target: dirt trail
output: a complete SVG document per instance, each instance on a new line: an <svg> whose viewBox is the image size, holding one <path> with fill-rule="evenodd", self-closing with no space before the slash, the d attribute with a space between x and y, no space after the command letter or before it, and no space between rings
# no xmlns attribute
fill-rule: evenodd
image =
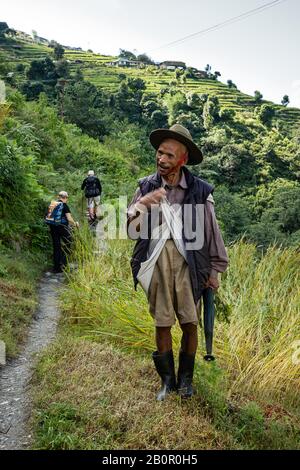
<svg viewBox="0 0 300 470"><path fill-rule="evenodd" d="M17 358L8 362L6 366L0 368L0 449L22 449L28 447L31 441L31 437L30 432L27 428L27 424L30 413L31 400L28 392L29 384L32 374L32 369L36 358L36 354L42 350L55 338L57 325L59 317L58 300L59 291L61 287L63 279L63 275L57 275L46 273L40 284L39 293L39 305L28 332L27 340L21 353Z"/></svg>

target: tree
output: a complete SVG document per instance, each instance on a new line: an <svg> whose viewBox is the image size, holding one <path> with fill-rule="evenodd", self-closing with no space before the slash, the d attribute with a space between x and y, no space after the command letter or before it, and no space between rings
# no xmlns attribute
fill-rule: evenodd
<svg viewBox="0 0 300 470"><path fill-rule="evenodd" d="M228 81L227 79L227 84L229 88L233 88L237 89L237 87L233 82L233 81L229 79Z"/></svg>
<svg viewBox="0 0 300 470"><path fill-rule="evenodd" d="M188 106L192 109L190 110L196 111L203 110L203 103L198 93L191 92L187 94L187 100Z"/></svg>
<svg viewBox="0 0 300 470"><path fill-rule="evenodd" d="M186 78L195 78L195 70L191 67L187 67L186 72L185 70L185 74Z"/></svg>
<svg viewBox="0 0 300 470"><path fill-rule="evenodd" d="M266 247L275 241L287 245L291 243L298 247L300 240L300 186L296 185L293 187L284 180L282 180L281 184L277 184L277 188L273 193L270 200L261 214L259 222L250 226L250 235L253 240Z"/></svg>
<svg viewBox="0 0 300 470"><path fill-rule="evenodd" d="M282 100L281 103L283 106L287 106L290 102L289 97L288 95L284 95Z"/></svg>
<svg viewBox="0 0 300 470"><path fill-rule="evenodd" d="M26 95L28 99L35 99L43 90L50 98L55 99L56 95L56 91L55 89L59 76L56 69L56 65L48 55L45 59L32 61L29 68L26 73L28 81L23 84L21 88Z"/></svg>
<svg viewBox="0 0 300 470"><path fill-rule="evenodd" d="M20 73L24 72L25 70L25 65L22 63L20 63L16 65L16 71Z"/></svg>
<svg viewBox="0 0 300 470"><path fill-rule="evenodd" d="M64 49L61 45L57 43L54 48L53 54L55 59L57 60L61 60L63 58L65 50Z"/></svg>
<svg viewBox="0 0 300 470"><path fill-rule="evenodd" d="M169 82L169 86L172 87L176 87L177 85L177 81L176 80L172 80Z"/></svg>
<svg viewBox="0 0 300 470"><path fill-rule="evenodd" d="M84 76L82 70L79 68L77 68L75 72L74 79L77 82L82 81L84 80Z"/></svg>
<svg viewBox="0 0 300 470"><path fill-rule="evenodd" d="M4 35L7 31L8 33L9 28L6 22L0 22L0 37L4 37Z"/></svg>
<svg viewBox="0 0 300 470"><path fill-rule="evenodd" d="M178 80L179 80L180 76L181 78L182 72L180 69L176 69L174 73L175 79Z"/></svg>
<svg viewBox="0 0 300 470"><path fill-rule="evenodd" d="M233 144L229 143L222 148L220 155L220 161L219 166L220 168L221 180L226 182L232 191L236 192L245 187L255 185L256 181L256 177L257 165L254 157L243 144Z"/></svg>
<svg viewBox="0 0 300 470"><path fill-rule="evenodd" d="M211 74L211 70L212 68L210 64L207 64L205 68L205 70L209 77Z"/></svg>
<svg viewBox="0 0 300 470"><path fill-rule="evenodd" d="M143 111L143 115L149 119L153 112L159 109L159 106L157 102L158 101L152 100L143 99L141 103ZM144 96L145 98L145 95Z"/></svg>
<svg viewBox="0 0 300 470"><path fill-rule="evenodd" d="M275 110L273 106L266 104L265 104L261 106L258 111L258 119L265 125L270 125L272 124L272 120L275 115Z"/></svg>
<svg viewBox="0 0 300 470"><path fill-rule="evenodd" d="M201 115L194 113L190 111L190 112L183 113L178 115L176 119L176 123L180 124L188 129L195 139L202 135L204 130L203 125L203 121Z"/></svg>
<svg viewBox="0 0 300 470"><path fill-rule="evenodd" d="M204 105L203 112L203 120L205 129L209 129L215 123L219 121L220 117L220 107L218 98L215 96L210 96Z"/></svg>
<svg viewBox="0 0 300 470"><path fill-rule="evenodd" d="M137 60L146 64L150 64L148 65L154 64L154 63L150 57L145 53L144 53L142 54L141 54L137 56Z"/></svg>
<svg viewBox="0 0 300 470"><path fill-rule="evenodd" d="M128 78L127 82L129 87L133 90L144 90L146 89L146 85L144 81L142 79L138 78Z"/></svg>
<svg viewBox="0 0 300 470"><path fill-rule="evenodd" d="M119 52L119 58L121 58L131 60L136 60L136 55L130 51L124 50L125 49L120 49Z"/></svg>
<svg viewBox="0 0 300 470"><path fill-rule="evenodd" d="M251 207L245 198L241 198L239 194L235 194L230 191L224 186L219 186L215 192L214 196L218 210L218 218L220 221L226 243L233 242L246 232L251 223Z"/></svg>
<svg viewBox="0 0 300 470"><path fill-rule="evenodd" d="M169 116L169 123L170 125L175 123L176 122L179 115L187 113L189 110L189 106L188 106L186 97L184 93L178 91L177 90L175 94L173 94L169 93L165 99L164 102L167 107Z"/></svg>
<svg viewBox="0 0 300 470"><path fill-rule="evenodd" d="M151 121L151 127L154 128L162 128L167 127L168 121L168 115L166 110L164 109L156 109L152 114L150 119Z"/></svg>
<svg viewBox="0 0 300 470"><path fill-rule="evenodd" d="M143 93L146 88L146 84L145 83L142 79L138 78L128 78L127 80L127 84L129 89L137 100L139 102L141 101Z"/></svg>
<svg viewBox="0 0 300 470"><path fill-rule="evenodd" d="M62 78L68 78L70 74L69 65L67 61L65 60L61 60L57 62L56 61L55 67L58 77Z"/></svg>
<svg viewBox="0 0 300 470"><path fill-rule="evenodd" d="M46 57L45 59L39 60L33 60L31 63L29 68L27 72L27 78L30 80L44 80L46 81L53 80L56 82L57 77L56 68L54 62L49 58L51 57Z"/></svg>
<svg viewBox="0 0 300 470"><path fill-rule="evenodd" d="M114 106L113 108L115 115L118 119L122 119L126 118L131 122L140 122L142 117L142 107L141 102L143 95L143 93L146 87L145 83L142 79L138 78L129 78L125 81L122 81L116 94L112 98L111 102Z"/></svg>
<svg viewBox="0 0 300 470"><path fill-rule="evenodd" d="M235 112L233 109L231 109L225 108L227 109L222 109L220 112L220 117L222 121L225 121L229 122L233 121L236 113Z"/></svg>
<svg viewBox="0 0 300 470"><path fill-rule="evenodd" d="M21 86L21 90L28 100L35 100L39 97L40 93L44 92L45 90L43 83L39 81L32 83L28 81Z"/></svg>
<svg viewBox="0 0 300 470"><path fill-rule="evenodd" d="M106 96L91 83L84 81L79 81L66 87L64 97L64 113L66 120L75 124L81 128L85 132L89 135L96 138L102 138L107 133L106 126L106 122L107 114L104 112L108 110L108 106Z"/></svg>
<svg viewBox="0 0 300 470"><path fill-rule="evenodd" d="M263 96L260 91L256 90L254 93L254 102L258 104L262 102Z"/></svg>
<svg viewBox="0 0 300 470"><path fill-rule="evenodd" d="M49 44L49 47L54 49L58 43L56 42L58 41L52 40L51 40Z"/></svg>
<svg viewBox="0 0 300 470"><path fill-rule="evenodd" d="M217 80L218 78L219 76L220 78L221 74L219 71L216 71L214 74L214 79Z"/></svg>

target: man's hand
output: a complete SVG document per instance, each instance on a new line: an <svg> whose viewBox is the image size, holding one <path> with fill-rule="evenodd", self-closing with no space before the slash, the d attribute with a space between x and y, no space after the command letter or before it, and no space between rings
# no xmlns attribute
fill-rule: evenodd
<svg viewBox="0 0 300 470"><path fill-rule="evenodd" d="M217 276L216 278L214 277L209 277L209 278L205 286L205 288L212 288L213 290L217 290L219 287L219 282Z"/></svg>
<svg viewBox="0 0 300 470"><path fill-rule="evenodd" d="M162 198L166 196L166 191L164 188L160 188L144 196L139 200L139 204L145 205L144 206L148 209L150 209L151 205L158 204L159 204Z"/></svg>

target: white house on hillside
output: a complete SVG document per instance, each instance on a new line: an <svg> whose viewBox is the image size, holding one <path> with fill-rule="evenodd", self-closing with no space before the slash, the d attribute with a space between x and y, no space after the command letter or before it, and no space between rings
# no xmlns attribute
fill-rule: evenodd
<svg viewBox="0 0 300 470"><path fill-rule="evenodd" d="M106 65L118 67L139 67L142 63L142 62L135 60L130 60L126 58L119 58L115 61L109 62L106 63Z"/></svg>
<svg viewBox="0 0 300 470"><path fill-rule="evenodd" d="M161 68L169 70L181 69L182 70L186 69L186 65L184 62L176 61L165 61L159 64Z"/></svg>

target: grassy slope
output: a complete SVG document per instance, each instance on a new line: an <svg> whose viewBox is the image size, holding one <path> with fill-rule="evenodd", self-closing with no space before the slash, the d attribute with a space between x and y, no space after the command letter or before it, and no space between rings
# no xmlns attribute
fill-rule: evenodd
<svg viewBox="0 0 300 470"><path fill-rule="evenodd" d="M154 347L153 322L148 313L146 298L142 291L134 292L129 267L129 242L113 242L108 251L96 260L87 237L85 243L78 239L77 252L78 270L69 277L68 287L62 297L63 320L61 326L61 338L42 356L34 380L35 410L33 421L36 448L51 449L79 448L160 449L230 449L290 449L299 447L300 425L297 377L299 365L291 366L291 352L287 352L294 339L298 337L297 310L299 295L295 273L297 262L293 253L288 251L282 253L272 252L261 262L256 260L251 246L237 245L231 254L231 268L223 283L221 297L229 306L232 300L227 293L235 297L230 325L217 320L215 348L218 359L215 363L205 363L201 358L204 345L200 343L197 356L194 382L197 393L190 402L183 402L175 395L162 404L155 403L155 394L160 382L149 355ZM173 332L175 356L177 358L180 333L177 327ZM284 309L286 291L290 292L290 309ZM245 293L244 285L251 294L251 305ZM273 277L271 283L265 281L270 275L270 269ZM276 287L277 283L283 286L281 290ZM293 319L294 327L288 327Z"/></svg>
<svg viewBox="0 0 300 470"><path fill-rule="evenodd" d="M45 262L41 255L31 255L28 253L19 253L5 251L0 253L0 339L6 343L6 347L7 357L15 357L18 352L26 333L26 327L30 322L37 305L36 284Z"/></svg>
<svg viewBox="0 0 300 470"><path fill-rule="evenodd" d="M134 354L127 354L106 343L100 344L68 337L59 339L41 358L34 380L35 406L36 410L34 420L36 431L34 448L47 449L220 449L237 447L231 436L214 427L200 396L187 403L181 403L179 398L175 394L164 404L156 402L154 398L158 384L157 377L150 359Z"/></svg>
<svg viewBox="0 0 300 470"><path fill-rule="evenodd" d="M77 67L81 68L86 79L90 81L100 88L113 92L116 91L120 81L118 75L122 73L135 78L141 78L145 80L148 92L154 93L158 93L161 88L168 87L171 80L174 80L174 73L169 71L161 71L155 67L148 67L144 69L126 68L114 67L106 66L105 63L115 59L114 57L82 51L66 50L65 57L70 63L71 71L74 72ZM219 99L222 107L232 109L239 112L248 112L252 113L255 106L252 97L234 89L230 89L224 83L217 81L202 79L188 79L185 84L178 83L177 88L185 92L192 91L201 94L203 93L216 95ZM23 63L28 65L31 60L44 57L48 54L52 54L52 49L44 46L23 41L12 41L4 46L0 46L0 52L5 51L7 59L13 64ZM274 105L277 110L277 117L292 127L298 127L300 123L300 109L296 108L287 108L280 105ZM17 75L17 79L23 81L25 77L21 74ZM21 49L14 49L15 45L20 45ZM240 102L236 103L238 97ZM266 104L271 102L263 101Z"/></svg>

